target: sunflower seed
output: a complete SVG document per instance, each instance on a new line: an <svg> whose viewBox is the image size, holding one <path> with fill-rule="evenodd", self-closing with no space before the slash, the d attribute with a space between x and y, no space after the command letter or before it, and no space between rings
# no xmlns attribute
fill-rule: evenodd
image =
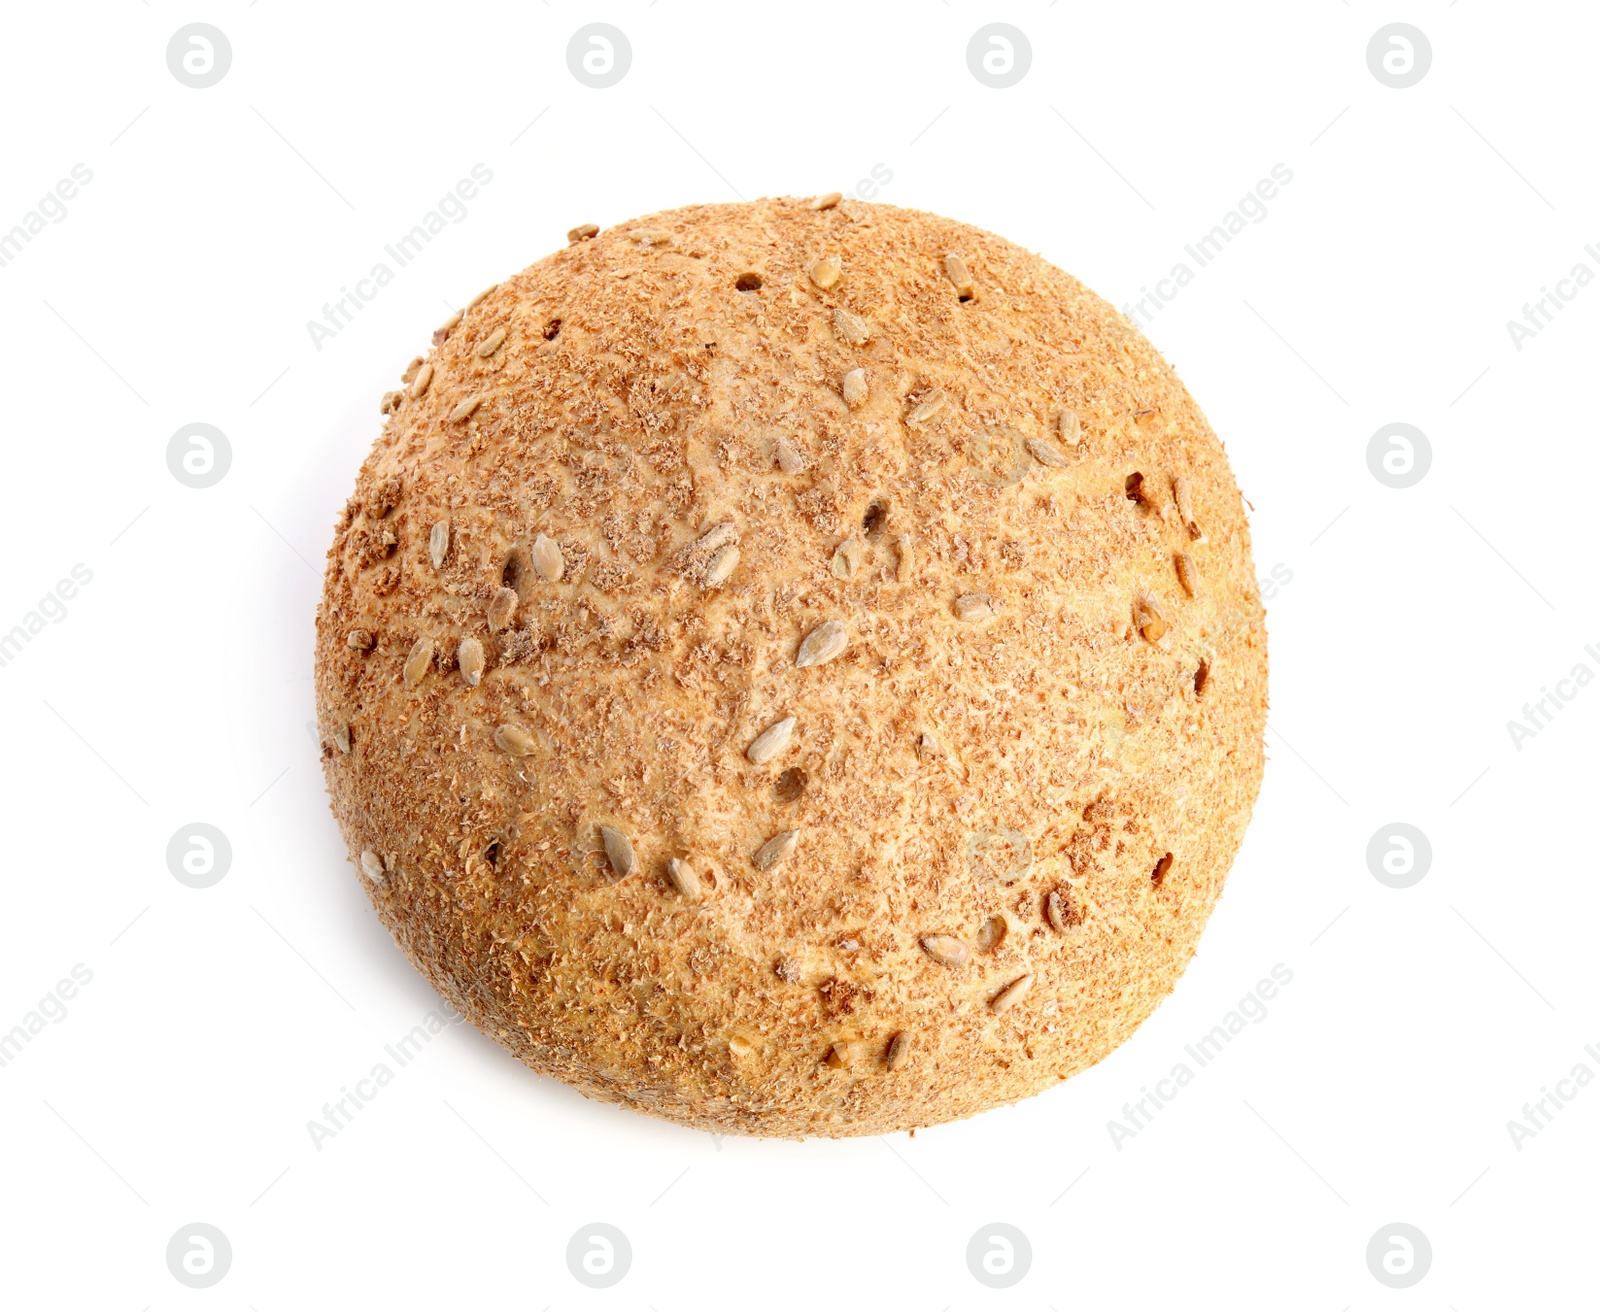
<svg viewBox="0 0 1600 1312"><path fill-rule="evenodd" d="M829 620L815 627L804 639L799 646L795 663L797 668L805 668L821 664L833 659L843 652L848 642L848 635L843 623L837 620Z"/></svg>
<svg viewBox="0 0 1600 1312"><path fill-rule="evenodd" d="M751 1055L755 1050L756 1045L744 1035L734 1034L728 1038L728 1052L733 1058L741 1060Z"/></svg>
<svg viewBox="0 0 1600 1312"><path fill-rule="evenodd" d="M434 651L434 644L431 638L423 637L416 640L408 655L403 668L403 679L406 687L415 687L425 676L432 662Z"/></svg>
<svg viewBox="0 0 1600 1312"><path fill-rule="evenodd" d="M965 964L970 958L970 948L957 937L946 935L928 935L921 938L920 944L925 952L939 964L953 967Z"/></svg>
<svg viewBox="0 0 1600 1312"><path fill-rule="evenodd" d="M809 204L809 209L816 211L826 210L836 206L842 198L842 193L835 191L821 194L812 199Z"/></svg>
<svg viewBox="0 0 1600 1312"><path fill-rule="evenodd" d="M436 569L441 569L448 554L450 539L450 527L447 521L438 521L431 528L429 538L429 550L431 562Z"/></svg>
<svg viewBox="0 0 1600 1312"><path fill-rule="evenodd" d="M441 339L441 334L447 336L461 322L464 311L458 310L448 317L435 333L436 342Z"/></svg>
<svg viewBox="0 0 1600 1312"><path fill-rule="evenodd" d="M796 848L798 836L798 830L788 830L780 833L768 840L757 850L752 859L755 866L761 871L769 871L788 858Z"/></svg>
<svg viewBox="0 0 1600 1312"><path fill-rule="evenodd" d="M457 663L465 683L472 688L478 686L485 666L485 657L483 645L477 638L468 636L462 639L457 652Z"/></svg>
<svg viewBox="0 0 1600 1312"><path fill-rule="evenodd" d="M696 548L708 551L714 551L732 542L736 534L735 525L730 521L724 521L714 526L701 535L694 544Z"/></svg>
<svg viewBox="0 0 1600 1312"><path fill-rule="evenodd" d="M432 363L428 362L423 365L411 383L410 393L413 398L420 397L427 391L433 377L434 367Z"/></svg>
<svg viewBox="0 0 1600 1312"><path fill-rule="evenodd" d="M849 310L839 307L834 310L833 323L835 334L846 343L857 346L866 344L871 339L871 329L865 320Z"/></svg>
<svg viewBox="0 0 1600 1312"><path fill-rule="evenodd" d="M1186 552L1176 554L1175 560L1178 577L1187 594L1192 598L1197 597L1199 590L1199 578L1197 568L1192 556Z"/></svg>
<svg viewBox="0 0 1600 1312"><path fill-rule="evenodd" d="M340 723L335 726L333 733L333 740L341 754L348 755L350 750L350 733L348 724Z"/></svg>
<svg viewBox="0 0 1600 1312"><path fill-rule="evenodd" d="M398 409L404 393L398 389L384 393L380 405L380 412L387 415L392 413Z"/></svg>
<svg viewBox="0 0 1600 1312"><path fill-rule="evenodd" d="M503 326L494 330L478 347L476 353L481 358L487 359L492 356L505 341L508 332Z"/></svg>
<svg viewBox="0 0 1600 1312"><path fill-rule="evenodd" d="M774 454L777 463L782 471L787 474L797 473L805 468L806 462L804 454L785 436L780 436L776 439Z"/></svg>
<svg viewBox="0 0 1600 1312"><path fill-rule="evenodd" d="M1006 986L992 998L989 1004L991 1010L996 1013L1002 1013L1021 1001L1031 988L1035 977L1032 973L1023 975Z"/></svg>
<svg viewBox="0 0 1600 1312"><path fill-rule="evenodd" d="M574 244L595 237L600 231L598 225L591 223L583 223L568 231L567 236L568 242Z"/></svg>
<svg viewBox="0 0 1600 1312"><path fill-rule="evenodd" d="M471 416L481 405L486 397L480 394L465 398L453 408L448 417L448 422L460 422Z"/></svg>
<svg viewBox="0 0 1600 1312"><path fill-rule="evenodd" d="M599 832L609 862L617 879L624 879L632 875L637 868L637 861L630 839L625 833L606 825L599 825Z"/></svg>
<svg viewBox="0 0 1600 1312"><path fill-rule="evenodd" d="M991 618L997 614L1000 606L999 600L991 594L974 591L956 598L954 605L957 616L964 621L977 622Z"/></svg>
<svg viewBox="0 0 1600 1312"><path fill-rule="evenodd" d="M487 621L491 631L498 631L508 626L517 606L519 598L515 589L508 586L503 586L495 592L487 608Z"/></svg>
<svg viewBox="0 0 1600 1312"><path fill-rule="evenodd" d="M1057 417L1057 432L1062 442L1069 446L1076 447L1081 441L1081 429L1078 415L1073 410L1063 410Z"/></svg>
<svg viewBox="0 0 1600 1312"><path fill-rule="evenodd" d="M694 902L702 899L702 885L696 872L683 860L676 858L670 858L667 864L668 879L677 893L686 900Z"/></svg>
<svg viewBox="0 0 1600 1312"><path fill-rule="evenodd" d="M672 235L670 231L658 228L644 228L630 231L630 236L643 246L664 245L669 244L672 240Z"/></svg>
<svg viewBox="0 0 1600 1312"><path fill-rule="evenodd" d="M353 649L361 651L371 650L374 645L373 635L368 630L361 628L353 628L348 632L346 640L348 646Z"/></svg>
<svg viewBox="0 0 1600 1312"><path fill-rule="evenodd" d="M972 291L972 281L970 272L964 260L959 254L947 253L944 258L944 272L949 280L963 298L970 298Z"/></svg>
<svg viewBox="0 0 1600 1312"><path fill-rule="evenodd" d="M1168 631L1168 625L1161 615L1154 595L1141 590L1134 603L1133 616L1134 624L1146 640L1154 643L1160 640Z"/></svg>
<svg viewBox="0 0 1600 1312"><path fill-rule="evenodd" d="M401 375L401 382L407 384L411 383L424 363L423 357L413 357Z"/></svg>
<svg viewBox="0 0 1600 1312"><path fill-rule="evenodd" d="M541 579L547 582L559 582L564 574L565 561L559 545L542 532L537 535L533 544L531 555L535 571Z"/></svg>
<svg viewBox="0 0 1600 1312"><path fill-rule="evenodd" d="M1046 898L1045 910L1048 923L1058 932L1065 932L1069 927L1069 915L1065 901L1059 891L1051 891Z"/></svg>
<svg viewBox="0 0 1600 1312"><path fill-rule="evenodd" d="M750 743L746 751L747 758L754 764L763 765L789 747L796 722L795 716L789 716L772 724Z"/></svg>
<svg viewBox="0 0 1600 1312"><path fill-rule="evenodd" d="M497 748L510 755L524 757L532 753L535 746L535 738L522 728L507 724L496 728L493 739Z"/></svg>
<svg viewBox="0 0 1600 1312"><path fill-rule="evenodd" d="M915 567L915 555L912 539L909 534L900 534L896 540L897 554L896 577L899 582L909 582Z"/></svg>
<svg viewBox="0 0 1600 1312"><path fill-rule="evenodd" d="M465 308L468 310L474 308L481 303L500 285L498 283L489 285L474 296L467 304Z"/></svg>
<svg viewBox="0 0 1600 1312"><path fill-rule="evenodd" d="M380 883L384 881L385 875L382 863L378 856L370 850L364 850L360 855L360 868L368 880L375 883Z"/></svg>
<svg viewBox="0 0 1600 1312"><path fill-rule="evenodd" d="M840 544L833 555L831 562L831 571L834 576L843 579L849 579L854 575L866 552L866 544L852 536Z"/></svg>
<svg viewBox="0 0 1600 1312"><path fill-rule="evenodd" d="M832 1045L825 1059L826 1065L833 1069L847 1069L856 1065L862 1054L862 1044L857 1040L839 1040Z"/></svg>
<svg viewBox="0 0 1600 1312"><path fill-rule="evenodd" d="M945 393L940 389L935 388L926 394L922 401L913 409L908 418L908 422L914 424L925 423L937 415L943 408L945 401Z"/></svg>
<svg viewBox="0 0 1600 1312"><path fill-rule="evenodd" d="M1067 467L1068 461L1058 448L1042 438L1034 437L1026 440L1027 449L1040 464L1054 468Z"/></svg>
<svg viewBox="0 0 1600 1312"><path fill-rule="evenodd" d="M868 395L868 386L865 369L857 368L845 373L842 382L842 396L848 407L852 409L856 408L866 400Z"/></svg>
<svg viewBox="0 0 1600 1312"><path fill-rule="evenodd" d="M1173 488L1174 498L1186 529L1192 540L1204 540L1202 531L1196 520L1193 507L1191 483L1187 477L1180 476L1173 480Z"/></svg>
<svg viewBox="0 0 1600 1312"><path fill-rule="evenodd" d="M814 285L821 289L831 288L839 282L842 271L842 262L838 256L827 256L817 260L809 269L809 278Z"/></svg>
<svg viewBox="0 0 1600 1312"><path fill-rule="evenodd" d="M702 586L708 589L718 587L727 580L739 562L740 556L739 548L734 545L727 545L718 549L709 560L702 578Z"/></svg>
<svg viewBox="0 0 1600 1312"><path fill-rule="evenodd" d="M893 1036L886 1050L885 1063L888 1070L897 1071L903 1068L909 1061L912 1050L912 1041L910 1033L902 1031Z"/></svg>

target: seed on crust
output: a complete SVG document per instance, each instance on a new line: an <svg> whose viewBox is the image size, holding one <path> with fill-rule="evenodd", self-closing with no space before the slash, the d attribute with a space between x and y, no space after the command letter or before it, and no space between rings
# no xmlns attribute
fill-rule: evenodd
<svg viewBox="0 0 1600 1312"><path fill-rule="evenodd" d="M502 326L493 331L478 347L476 353L481 358L487 359L492 356L505 341L507 334L506 328Z"/></svg>
<svg viewBox="0 0 1600 1312"><path fill-rule="evenodd" d="M736 534L735 525L730 521L724 521L709 529L696 540L695 547L707 551L713 552L732 542Z"/></svg>
<svg viewBox="0 0 1600 1312"><path fill-rule="evenodd" d="M622 880L632 875L637 868L637 861L631 841L627 834L610 826L599 825L599 832L608 860L616 877Z"/></svg>
<svg viewBox="0 0 1600 1312"><path fill-rule="evenodd" d="M990 1000L990 1010L998 1014L1007 1011L1023 999L1031 988L1035 977L1030 973L1022 976L1007 985Z"/></svg>
<svg viewBox="0 0 1600 1312"><path fill-rule="evenodd" d="M1045 906L1046 917L1052 928L1059 932L1064 932L1069 928L1070 922L1066 901L1058 890L1053 890L1047 896Z"/></svg>
<svg viewBox="0 0 1600 1312"><path fill-rule="evenodd" d="M497 282L486 287L474 296L467 304L465 308L469 310L474 308L481 303L500 285Z"/></svg>
<svg viewBox="0 0 1600 1312"><path fill-rule="evenodd" d="M433 336L434 344L438 344L447 337L452 330L459 325L463 317L463 311L458 310L446 319L435 332Z"/></svg>
<svg viewBox="0 0 1600 1312"><path fill-rule="evenodd" d="M385 876L383 865L379 857L370 850L364 850L360 855L359 862L361 870L368 880L374 883L384 882Z"/></svg>
<svg viewBox="0 0 1600 1312"><path fill-rule="evenodd" d="M349 724L340 722L334 726L332 737L335 745L342 755L348 755L350 751L350 735Z"/></svg>
<svg viewBox="0 0 1600 1312"><path fill-rule="evenodd" d="M849 371L843 377L841 389L842 396L848 407L854 409L858 407L868 398L868 385L865 368L857 368Z"/></svg>
<svg viewBox="0 0 1600 1312"><path fill-rule="evenodd" d="M580 224L567 232L567 239L571 245L597 236L600 230L598 226L592 222Z"/></svg>
<svg viewBox="0 0 1600 1312"><path fill-rule="evenodd" d="M974 592L961 595L954 602L955 612L962 621L977 623L993 617L998 613L1000 606L998 599L991 594L982 592Z"/></svg>
<svg viewBox="0 0 1600 1312"><path fill-rule="evenodd" d="M708 561L702 580L702 586L708 589L718 587L726 581L738 564L740 557L739 547L732 545L725 545L717 550Z"/></svg>
<svg viewBox="0 0 1600 1312"><path fill-rule="evenodd" d="M1197 567L1192 556L1187 552L1180 552L1175 557L1176 570L1181 584L1188 595L1192 598L1197 597L1199 592L1199 579Z"/></svg>
<svg viewBox="0 0 1600 1312"><path fill-rule="evenodd" d="M920 945L930 958L942 965L954 967L966 964L971 955L970 948L958 938L948 935L925 935L920 940Z"/></svg>
<svg viewBox="0 0 1600 1312"><path fill-rule="evenodd" d="M942 389L935 388L925 394L924 398L915 406L908 417L908 424L923 424L937 416L944 406L946 398Z"/></svg>
<svg viewBox="0 0 1600 1312"><path fill-rule="evenodd" d="M871 330L867 322L861 317L842 307L834 309L833 325L836 336L849 345L859 346L867 343L871 337Z"/></svg>
<svg viewBox="0 0 1600 1312"><path fill-rule="evenodd" d="M347 646L357 651L370 651L374 645L374 638L370 631L363 628L353 628L348 633L346 639Z"/></svg>
<svg viewBox="0 0 1600 1312"><path fill-rule="evenodd" d="M781 470L787 474L797 473L804 469L807 463L804 455L787 436L780 435L775 441L774 456Z"/></svg>
<svg viewBox="0 0 1600 1312"><path fill-rule="evenodd" d="M559 546L553 539L541 532L536 537L531 550L531 556L534 569L541 579L547 582L558 582L563 577L566 562Z"/></svg>
<svg viewBox="0 0 1600 1312"><path fill-rule="evenodd" d="M830 569L835 578L846 579L853 577L866 553L866 544L856 537L849 537L836 548L831 561Z"/></svg>
<svg viewBox="0 0 1600 1312"><path fill-rule="evenodd" d="M973 286L970 272L963 257L955 253L947 253L944 258L944 272L963 300L972 298Z"/></svg>
<svg viewBox="0 0 1600 1312"><path fill-rule="evenodd" d="M859 1040L839 1040L832 1045L825 1059L826 1065L832 1069L847 1069L856 1065L860 1059L862 1046Z"/></svg>
<svg viewBox="0 0 1600 1312"><path fill-rule="evenodd" d="M528 756L534 749L535 739L531 734L517 726L506 724L497 727L493 736L496 747L510 755L520 757Z"/></svg>
<svg viewBox="0 0 1600 1312"><path fill-rule="evenodd" d="M787 830L776 835L768 840L757 850L752 859L757 869L768 872L787 859L794 851L797 844L798 830Z"/></svg>
<svg viewBox="0 0 1600 1312"><path fill-rule="evenodd" d="M1195 518L1190 480L1186 477L1180 476L1173 480L1174 499L1186 530L1192 540L1204 541L1203 533Z"/></svg>
<svg viewBox="0 0 1600 1312"><path fill-rule="evenodd" d="M848 642L848 635L843 623L837 620L828 620L812 629L799 646L795 663L797 668L806 668L824 663L835 658L843 652Z"/></svg>
<svg viewBox="0 0 1600 1312"><path fill-rule="evenodd" d="M410 384L424 365L424 358L419 356L411 359L401 376L402 383Z"/></svg>
<svg viewBox="0 0 1600 1312"><path fill-rule="evenodd" d="M831 288L839 282L842 272L842 261L837 255L830 255L817 260L810 268L809 277L813 284L821 289Z"/></svg>
<svg viewBox="0 0 1600 1312"><path fill-rule="evenodd" d="M431 527L429 538L429 549L430 559L435 569L441 569L447 557L450 543L450 527L447 521L438 521Z"/></svg>
<svg viewBox="0 0 1600 1312"><path fill-rule="evenodd" d="M416 640L409 653L403 668L403 678L405 686L414 687L423 679L432 663L434 652L434 643L430 637L421 637Z"/></svg>
<svg viewBox="0 0 1600 1312"><path fill-rule="evenodd" d="M672 240L672 233L666 229L656 228L642 228L629 231L629 235L641 245L646 247L669 244Z"/></svg>
<svg viewBox="0 0 1600 1312"><path fill-rule="evenodd" d="M502 586L493 595L487 609L487 621L491 631L500 631L508 626L515 612L519 598L515 589L508 586Z"/></svg>
<svg viewBox="0 0 1600 1312"><path fill-rule="evenodd" d="M413 398L421 397L428 389L434 375L434 366L431 362L424 363L411 383L410 393Z"/></svg>
<svg viewBox="0 0 1600 1312"><path fill-rule="evenodd" d="M909 534L900 534L896 540L897 557L896 568L896 577L898 582L906 582L911 579L915 566L915 553L912 539Z"/></svg>
<svg viewBox="0 0 1600 1312"><path fill-rule="evenodd" d="M1059 438L1066 446L1075 447L1080 444L1082 434L1078 415L1070 409L1063 409L1058 416L1056 425Z"/></svg>
<svg viewBox="0 0 1600 1312"><path fill-rule="evenodd" d="M1134 600L1133 621L1143 637L1153 643L1158 642L1168 631L1169 626L1160 613L1157 601L1154 595L1142 590Z"/></svg>
<svg viewBox="0 0 1600 1312"><path fill-rule="evenodd" d="M753 764L763 765L785 750L790 744L796 721L795 716L789 716L772 724L750 743L746 751L746 756Z"/></svg>
<svg viewBox="0 0 1600 1312"><path fill-rule="evenodd" d="M678 858L670 858L666 868L669 881L676 893L687 901L695 902L700 901L703 895L701 882L697 874L687 862Z"/></svg>
<svg viewBox="0 0 1600 1312"><path fill-rule="evenodd" d="M380 405L380 412L386 415L392 413L398 409L404 394L401 390L394 390L384 393Z"/></svg>
<svg viewBox="0 0 1600 1312"><path fill-rule="evenodd" d="M808 208L814 211L826 210L832 208L838 204L842 198L842 193L834 191L817 195L809 203Z"/></svg>
<svg viewBox="0 0 1600 1312"><path fill-rule="evenodd" d="M1027 449L1040 464L1053 468L1067 467L1068 461L1065 455L1054 445L1042 438L1032 437L1026 441Z"/></svg>
<svg viewBox="0 0 1600 1312"><path fill-rule="evenodd" d="M460 422L470 417L481 405L485 398L481 393L469 397L461 401L453 408L448 417L448 422Z"/></svg>
<svg viewBox="0 0 1600 1312"><path fill-rule="evenodd" d="M894 1035L888 1045L885 1056L885 1064L888 1070L897 1071L906 1066L910 1059L912 1051L912 1039L908 1032L903 1031Z"/></svg>
<svg viewBox="0 0 1600 1312"><path fill-rule="evenodd" d="M479 639L470 636L462 639L457 650L457 664L465 683L472 688L478 686L485 666L485 655L483 645Z"/></svg>

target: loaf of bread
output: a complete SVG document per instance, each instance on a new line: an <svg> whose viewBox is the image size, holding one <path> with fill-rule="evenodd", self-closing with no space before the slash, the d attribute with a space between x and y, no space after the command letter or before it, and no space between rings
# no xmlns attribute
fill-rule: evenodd
<svg viewBox="0 0 1600 1312"><path fill-rule="evenodd" d="M575 228L566 247L481 295L442 326L382 404L387 420L337 524L317 623L316 690L328 790L359 878L396 942L445 998L520 1059L592 1096L718 1133L788 1136L875 1134L949 1121L1037 1093L1104 1058L1153 1011L1188 963L1242 838L1261 779L1267 674L1265 632L1244 509L1221 444L1172 370L1125 318L1071 277L1001 238L931 214L830 196L689 207L608 229Z"/></svg>

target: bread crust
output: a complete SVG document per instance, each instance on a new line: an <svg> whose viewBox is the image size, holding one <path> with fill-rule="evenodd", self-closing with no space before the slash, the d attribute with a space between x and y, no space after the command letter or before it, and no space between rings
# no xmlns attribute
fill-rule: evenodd
<svg viewBox="0 0 1600 1312"><path fill-rule="evenodd" d="M944 218L886 205L782 198L658 213L572 243L486 293L411 366L336 528L317 622L316 697L328 791L358 877L399 945L443 996L529 1066L594 1096L709 1131L794 1137L878 1134L957 1119L1037 1093L1104 1058L1150 1014L1186 967L1244 833L1261 778L1268 656L1245 513L1221 444L1171 368L1125 318L1073 278L1006 240Z"/></svg>

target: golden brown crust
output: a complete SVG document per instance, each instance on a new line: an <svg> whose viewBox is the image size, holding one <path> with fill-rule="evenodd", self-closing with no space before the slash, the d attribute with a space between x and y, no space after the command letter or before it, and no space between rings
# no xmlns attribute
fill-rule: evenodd
<svg viewBox="0 0 1600 1312"><path fill-rule="evenodd" d="M1148 1017L1188 962L1241 839L1261 779L1267 648L1245 517L1221 444L1169 366L1123 317L1069 276L996 236L926 213L847 201L823 210L792 197L658 213L570 245L495 288L446 329L396 398L335 532L318 620L317 701L332 805L376 910L403 949L443 995L525 1062L592 1095L707 1130L787 1136L881 1133L959 1118L1030 1095L1100 1060Z"/></svg>

